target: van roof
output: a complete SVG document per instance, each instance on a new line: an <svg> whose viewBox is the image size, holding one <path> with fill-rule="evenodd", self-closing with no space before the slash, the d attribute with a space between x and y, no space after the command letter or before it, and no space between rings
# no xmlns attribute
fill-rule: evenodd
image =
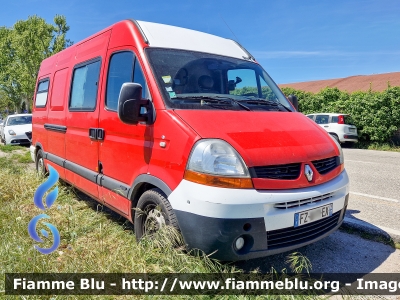
<svg viewBox="0 0 400 300"><path fill-rule="evenodd" d="M206 33L179 27L156 23L141 21L137 21L137 23L140 27L148 41L149 47L155 47L181 49L210 53L243 59L244 58L252 58L250 54L235 41Z"/></svg>

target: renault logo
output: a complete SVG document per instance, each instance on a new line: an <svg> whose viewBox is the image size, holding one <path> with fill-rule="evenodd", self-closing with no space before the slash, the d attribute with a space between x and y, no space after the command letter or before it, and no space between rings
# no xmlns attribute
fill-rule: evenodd
<svg viewBox="0 0 400 300"><path fill-rule="evenodd" d="M307 163L305 166L305 171L304 169L305 175L306 177L309 182L311 182L313 178L313 172L311 168Z"/></svg>

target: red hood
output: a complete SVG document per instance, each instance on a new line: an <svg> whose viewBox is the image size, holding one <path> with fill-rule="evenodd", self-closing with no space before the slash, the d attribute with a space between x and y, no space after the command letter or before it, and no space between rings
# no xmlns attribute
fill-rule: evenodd
<svg viewBox="0 0 400 300"><path fill-rule="evenodd" d="M308 162L339 155L334 142L323 129L314 122L300 113L284 112L266 112L195 110L175 110L175 112L203 138L216 138L224 140L233 146L241 155L248 167L286 164L291 163Z"/></svg>

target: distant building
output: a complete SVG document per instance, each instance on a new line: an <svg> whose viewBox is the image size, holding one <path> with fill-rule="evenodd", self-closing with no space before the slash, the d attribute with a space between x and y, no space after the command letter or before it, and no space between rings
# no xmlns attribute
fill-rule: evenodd
<svg viewBox="0 0 400 300"><path fill-rule="evenodd" d="M400 72L393 72L391 73L378 74L370 75L359 75L343 78L323 80L303 82L280 84L279 85L280 88L286 87L290 87L299 90L316 93L323 89L327 87L333 88L336 87L340 90L346 91L350 93L356 91L368 91L371 86L372 91L382 91L388 88L388 81L390 84L390 86L400 86Z"/></svg>

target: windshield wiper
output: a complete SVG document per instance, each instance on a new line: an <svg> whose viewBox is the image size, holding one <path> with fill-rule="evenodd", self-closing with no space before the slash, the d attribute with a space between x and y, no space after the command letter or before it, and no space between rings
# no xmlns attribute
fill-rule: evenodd
<svg viewBox="0 0 400 300"><path fill-rule="evenodd" d="M229 97L221 96L178 96L175 98L186 99L197 100L201 100L206 102L226 104L232 104L232 102L236 104L244 109L248 111L251 111L251 109L245 105L234 99Z"/></svg>
<svg viewBox="0 0 400 300"><path fill-rule="evenodd" d="M291 110L282 104L282 103L269 100L261 98L250 98L247 100L241 100L249 104L259 104L272 106L276 106L284 108L287 111L292 112Z"/></svg>

